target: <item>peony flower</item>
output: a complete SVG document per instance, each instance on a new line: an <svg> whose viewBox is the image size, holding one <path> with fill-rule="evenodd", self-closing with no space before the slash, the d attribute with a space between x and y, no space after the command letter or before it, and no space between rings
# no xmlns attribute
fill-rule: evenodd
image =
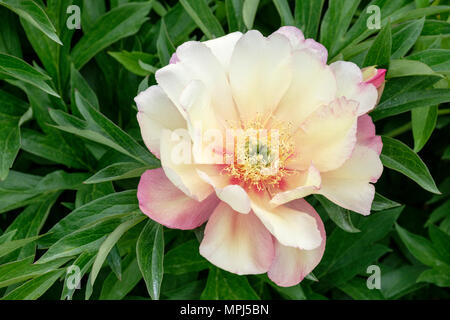
<svg viewBox="0 0 450 320"><path fill-rule="evenodd" d="M138 188L138 197L141 210L152 219L169 228L194 229L207 222L200 246L201 255L218 267L236 274L266 274L280 286L296 285L317 266L324 252L326 236L323 224L318 214L304 199L307 195L320 194L342 207L365 215L369 215L375 191L373 185L381 175L383 168L379 158L382 145L368 112L375 107L379 94L376 89L384 83L384 70L368 69L365 75L355 63L340 61L327 65L327 49L312 39L305 39L301 31L293 27L283 27L266 38L259 31L238 32L205 42L190 41L179 46L169 65L155 72L158 85L150 87L135 98L139 111L137 116L145 144L161 161L162 168L147 171L142 175Z"/></svg>

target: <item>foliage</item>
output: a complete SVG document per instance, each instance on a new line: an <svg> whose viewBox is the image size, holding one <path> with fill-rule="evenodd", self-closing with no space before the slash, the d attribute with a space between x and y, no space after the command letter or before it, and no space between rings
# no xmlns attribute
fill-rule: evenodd
<svg viewBox="0 0 450 320"><path fill-rule="evenodd" d="M184 0L180 1L130 0L0 0L1 29L0 43L0 297L7 299L270 299L403 299L450 298L444 288L450 286L450 180L449 176L450 92L450 8L441 1L387 0ZM348 60L361 66L376 65L389 68L385 90L379 105L371 114L384 141L382 160L386 168L378 184L372 215L363 217L338 207L322 197L307 198L321 214L328 235L326 252L319 266L299 285L289 288L278 287L265 276L237 276L216 268L198 254L198 241L201 230L188 231L170 230L147 219L139 210L135 191L142 171L160 166L159 161L144 146L139 133L133 99L137 93L155 83L154 71L168 63L176 47L188 40L206 40L232 32L255 28L268 35L283 25L295 25L329 49L329 61ZM382 276L381 290L369 290L366 285L369 265L380 265ZM81 30L69 29L66 23L71 14L66 10L71 4L81 7ZM367 21L373 13L366 10L372 4L381 8L381 29L368 29ZM77 265L82 276L81 291L68 286L73 278L67 267Z"/></svg>

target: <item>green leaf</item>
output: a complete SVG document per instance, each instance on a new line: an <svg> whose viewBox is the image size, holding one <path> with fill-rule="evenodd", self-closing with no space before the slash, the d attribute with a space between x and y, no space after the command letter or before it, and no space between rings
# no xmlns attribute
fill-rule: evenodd
<svg viewBox="0 0 450 320"><path fill-rule="evenodd" d="M321 262L316 268L314 273L319 280L318 285L321 289L326 290L334 286L339 286L352 278L357 274L365 272L368 265L375 263L377 259L390 250L386 247L375 243L387 235L392 229L394 223L397 219L404 207L400 207L392 209L374 213L369 216L359 219L359 223L355 223L356 227L362 232L354 233L349 233L337 227L327 239L327 244L324 255Z"/></svg>
<svg viewBox="0 0 450 320"><path fill-rule="evenodd" d="M99 272L103 265L108 255L112 249L122 236L123 234L146 218L144 215L140 215L124 222L117 227L114 231L110 233L101 245L99 249L93 265L91 272L89 276L88 285L86 291L86 300L88 300L92 293L92 289Z"/></svg>
<svg viewBox="0 0 450 320"><path fill-rule="evenodd" d="M149 65L153 65L157 62L155 56L147 53L134 51L135 52L129 52L124 50L120 52L107 52L120 63L129 71L137 75L142 76L146 76L150 74L155 73L142 68L141 63Z"/></svg>
<svg viewBox="0 0 450 320"><path fill-rule="evenodd" d="M23 247L24 246L37 240L40 236L36 236L32 237L18 240L10 241L0 245L0 257L2 257L6 255L11 252L15 251L15 250Z"/></svg>
<svg viewBox="0 0 450 320"><path fill-rule="evenodd" d="M61 258L74 256L84 252L90 252L97 251L108 235L112 232L122 223L130 218L130 214L126 213L124 214L120 214L104 218L82 228L74 231L63 237L51 246L40 258L37 262L37 264L41 264Z"/></svg>
<svg viewBox="0 0 450 320"><path fill-rule="evenodd" d="M46 11L50 19L55 26L56 32L61 39L63 45L58 44L49 38L33 25L33 24L22 18L20 21L27 37L34 50L38 56L44 67L53 80L58 93L61 94L66 89L67 81L69 77L70 69L70 59L67 58L71 48L71 40L75 30L70 30L67 26L67 21L68 17L67 10L69 6L73 4L73 0L48 0Z"/></svg>
<svg viewBox="0 0 450 320"><path fill-rule="evenodd" d="M191 272L196 272L201 271L207 269L211 266L209 262L200 255L199 250L199 244L197 240L190 240L172 249L165 255L164 260L164 272L168 274L172 274L179 275Z"/></svg>
<svg viewBox="0 0 450 320"><path fill-rule="evenodd" d="M386 210L400 206L400 204L385 197L378 193L375 193L374 200L373 199L371 210L376 211L381 211Z"/></svg>
<svg viewBox="0 0 450 320"><path fill-rule="evenodd" d="M170 37L168 33L164 18L162 18L161 21L160 29L156 44L157 50L161 65L163 66L168 65L172 55L175 51L176 50Z"/></svg>
<svg viewBox="0 0 450 320"><path fill-rule="evenodd" d="M24 258L24 259L1 265L0 266L0 288L6 287L12 284L22 282L27 280L47 273L51 271L55 270L67 262L70 259L66 258L59 259L43 264L31 264L29 257Z"/></svg>
<svg viewBox="0 0 450 320"><path fill-rule="evenodd" d="M49 18L46 14L44 10L34 1L30 0L25 1L21 0L0 0L0 4L13 11L18 15L27 21L42 32L48 37L57 43L62 45L62 43L56 34L56 30Z"/></svg>
<svg viewBox="0 0 450 320"><path fill-rule="evenodd" d="M384 166L399 172L405 175L414 181L427 191L438 194L440 193L427 167L416 153L403 143L395 139L382 136L383 145L382 154L379 156Z"/></svg>
<svg viewBox="0 0 450 320"><path fill-rule="evenodd" d="M382 268L381 285L381 291L383 295L387 299L397 299L411 292L420 288L420 286L416 282L420 274L423 272L424 268L420 266L407 266L409 265L398 268L385 272L384 273Z"/></svg>
<svg viewBox="0 0 450 320"><path fill-rule="evenodd" d="M433 132L436 125L438 114L437 116L438 106L431 106L429 107L416 108L411 111L412 121L412 128L414 140L414 151L419 152L423 148Z"/></svg>
<svg viewBox="0 0 450 320"><path fill-rule="evenodd" d="M295 25L301 29L304 34L305 38L311 38L316 39L322 10L324 4L324 0L296 0L295 5Z"/></svg>
<svg viewBox="0 0 450 320"><path fill-rule="evenodd" d="M410 253L418 260L424 264L431 267L438 266L443 264L434 248L429 240L421 236L411 233L403 228L396 224L396 229L398 234Z"/></svg>
<svg viewBox="0 0 450 320"><path fill-rule="evenodd" d="M422 19L414 20L410 22L406 23L400 27L398 31L394 32L392 36L392 52L391 59L397 59L402 58L413 46L416 42L421 33L425 20L424 16Z"/></svg>
<svg viewBox="0 0 450 320"><path fill-rule="evenodd" d="M439 256L441 260L450 266L450 246L449 248L450 240L450 235L433 225L431 225L429 229L429 232L433 247Z"/></svg>
<svg viewBox="0 0 450 320"><path fill-rule="evenodd" d="M148 292L153 300L157 300L159 299L164 270L163 266L164 256L164 239L162 226L153 221L149 220L139 236L136 246L137 259L140 271L142 274L146 284Z"/></svg>
<svg viewBox="0 0 450 320"><path fill-rule="evenodd" d="M129 214L133 212L137 212L139 208L135 189L126 191L110 194L90 202L78 208L63 218L54 226L49 230L48 235L39 240L39 244L44 247L48 247L69 233L80 229L84 227L95 223L105 218L112 217L121 214Z"/></svg>
<svg viewBox="0 0 450 320"><path fill-rule="evenodd" d="M440 287L450 287L450 267L448 266L438 266L440 267L435 267L432 269L426 270L422 273L420 275L417 279L417 282L423 282L432 283Z"/></svg>
<svg viewBox="0 0 450 320"><path fill-rule="evenodd" d="M249 283L245 276L239 276L214 267L210 269L206 286L201 296L201 300L259 300L259 297Z"/></svg>
<svg viewBox="0 0 450 320"><path fill-rule="evenodd" d="M109 266L119 280L121 280L122 274L121 258L119 250L116 244L109 253L107 257L107 262Z"/></svg>
<svg viewBox="0 0 450 320"><path fill-rule="evenodd" d="M71 145L65 143L61 143L61 136L49 134L47 136L33 130L27 129L23 129L21 133L21 148L25 151L53 162L65 165L70 168L81 169L91 169L91 163L95 160L85 154L81 154Z"/></svg>
<svg viewBox="0 0 450 320"><path fill-rule="evenodd" d="M115 193L114 187L111 182L103 182L105 183L92 184L88 184L90 185L84 183L76 192L75 205L71 210L78 208L90 202L110 194Z"/></svg>
<svg viewBox="0 0 450 320"><path fill-rule="evenodd" d="M68 114L57 110L50 110L50 115L54 121L58 124L57 128L63 131L71 133L107 146L135 159L141 163L157 167L159 166L159 161L149 152L119 127L89 104L89 102L77 92L75 94L78 108L87 121L84 121Z"/></svg>
<svg viewBox="0 0 450 320"><path fill-rule="evenodd" d="M137 284L142 278L142 275L139 268L135 253L128 255L124 260L122 264L123 268L122 279L118 280L115 274L111 272L103 283L103 285L100 296L99 300L119 300L124 298Z"/></svg>
<svg viewBox="0 0 450 320"><path fill-rule="evenodd" d="M348 295L352 298L356 300L383 300L385 299L383 295L380 291L381 290L373 289L372 290L367 287L367 279L356 277L351 280L338 286L339 289Z"/></svg>
<svg viewBox="0 0 450 320"><path fill-rule="evenodd" d="M80 69L99 52L119 40L134 34L138 32L143 23L147 20L147 16L153 3L149 2L131 3L123 5L113 9L100 17L81 39L73 49L71 54L75 68Z"/></svg>
<svg viewBox="0 0 450 320"><path fill-rule="evenodd" d="M9 10L4 7L0 7L0 14L3 18L2 31L0 34L0 52L12 55L18 57L22 58L22 51L20 43L19 32L19 26L16 18L13 12Z"/></svg>
<svg viewBox="0 0 450 320"><path fill-rule="evenodd" d="M435 72L427 65L419 61L400 59L397 60L391 60L390 64L390 68L387 75L388 79L399 77L411 76L424 75L434 75L438 77L442 77Z"/></svg>
<svg viewBox="0 0 450 320"><path fill-rule="evenodd" d="M75 94L78 90L82 96L86 98L89 102L96 110L100 110L98 99L96 93L92 89L88 83L77 69L71 64L71 74L70 78L71 86L71 100L74 106L76 106L75 101ZM76 115L81 115L77 108L71 107L76 110L71 111L77 111Z"/></svg>
<svg viewBox="0 0 450 320"><path fill-rule="evenodd" d="M392 43L391 26L389 21L382 29L375 39L366 56L364 61L363 66L373 66L375 65L382 68L389 69L389 64L391 55Z"/></svg>
<svg viewBox="0 0 450 320"><path fill-rule="evenodd" d="M315 195L316 199L318 199L323 208L325 209L329 216L332 221L339 227L343 230L351 233L360 232L360 229L355 228L351 220L350 212L347 210L336 205L323 196Z"/></svg>
<svg viewBox="0 0 450 320"><path fill-rule="evenodd" d="M77 287L82 285L80 283L82 278L94 262L95 254L89 252L85 252L80 255L72 264L71 266L78 268L80 272L79 277L80 282L75 282L78 280L74 272L78 271L76 268L71 271L69 266L67 269L66 276L65 275L63 290L61 294L61 300L72 300L73 295Z"/></svg>
<svg viewBox="0 0 450 320"><path fill-rule="evenodd" d="M29 203L40 201L43 197L47 197L50 193L56 193L62 190L72 190L77 189L80 185L87 177L87 175L83 173L68 173L61 171L55 171L44 177L35 176L21 173L12 170L5 181L0 182L0 213L5 212L31 204Z"/></svg>
<svg viewBox="0 0 450 320"><path fill-rule="evenodd" d="M424 50L413 54L405 58L418 61L419 61L428 65L432 69L437 72L446 72L446 73L450 72L450 50L444 49L427 49L429 50Z"/></svg>
<svg viewBox="0 0 450 320"><path fill-rule="evenodd" d="M211 11L206 0L180 0L180 2L183 6L186 11L191 17L206 36L208 39L212 39L220 37L224 35L224 31L220 23Z"/></svg>
<svg viewBox="0 0 450 320"><path fill-rule="evenodd" d="M448 201L447 201L439 207L434 210L429 217L426 223L425 222L425 227L427 227L432 224L436 223L441 220L447 217L450 213L450 200Z"/></svg>
<svg viewBox="0 0 450 320"><path fill-rule="evenodd" d="M0 54L0 74L4 74L15 79L19 80L36 87L53 96L59 97L59 95L47 84L46 80L50 80L50 77L30 65L24 61L16 57L1 53Z"/></svg>
<svg viewBox="0 0 450 320"><path fill-rule="evenodd" d="M0 89L0 180L6 179L10 168L11 168L20 148L20 130L19 128L22 116L26 111L24 102L5 92Z"/></svg>
<svg viewBox="0 0 450 320"><path fill-rule="evenodd" d="M248 30L253 29L253 26L255 18L258 8L260 0L244 0L243 9L243 19L244 23Z"/></svg>
<svg viewBox="0 0 450 320"><path fill-rule="evenodd" d="M415 0L416 8L423 8L428 6L430 2L429 0Z"/></svg>
<svg viewBox="0 0 450 320"><path fill-rule="evenodd" d="M381 102L371 114L374 121L375 121L411 110L415 108L436 105L443 103L450 102L450 89L432 89L410 91L400 94L394 99L391 96L391 99Z"/></svg>
<svg viewBox="0 0 450 320"><path fill-rule="evenodd" d="M36 278L27 282L9 293L4 297L0 300L35 300L42 296L64 273L66 271L63 269L59 269L57 270L51 271Z"/></svg>
<svg viewBox="0 0 450 320"><path fill-rule="evenodd" d="M284 26L291 26L295 25L294 18L290 9L289 4L287 0L273 0L273 2L280 16L281 20L281 25Z"/></svg>
<svg viewBox="0 0 450 320"><path fill-rule="evenodd" d="M320 43L324 45L329 51L334 52L333 47L337 45L337 40L343 38L345 33L349 27L353 16L359 4L360 0L350 0L346 1L334 0L330 0L328 4L328 8L322 20L320 32ZM333 54L329 55L333 57Z"/></svg>
<svg viewBox="0 0 450 320"><path fill-rule="evenodd" d="M133 162L119 162L111 165L99 171L94 175L84 182L87 184L90 184L103 182L108 181L113 181L132 178L139 177L147 170L153 168L144 166L141 164Z"/></svg>
<svg viewBox="0 0 450 320"><path fill-rule="evenodd" d="M225 0L225 5L226 9L227 19L229 30L229 32L239 31L244 32L245 30L245 26L243 18L243 8L244 0Z"/></svg>

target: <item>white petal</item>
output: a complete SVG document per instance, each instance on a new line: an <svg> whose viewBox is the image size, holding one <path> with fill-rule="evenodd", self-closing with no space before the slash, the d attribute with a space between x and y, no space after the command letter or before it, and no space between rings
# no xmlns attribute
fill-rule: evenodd
<svg viewBox="0 0 450 320"><path fill-rule="evenodd" d="M173 130L181 128L186 128L186 122L182 116L164 92L159 86L152 86L139 94L135 99L139 111L137 115L141 131L141 135L146 145L152 153L154 153L158 158L160 155L160 140L162 129L168 129Z"/></svg>

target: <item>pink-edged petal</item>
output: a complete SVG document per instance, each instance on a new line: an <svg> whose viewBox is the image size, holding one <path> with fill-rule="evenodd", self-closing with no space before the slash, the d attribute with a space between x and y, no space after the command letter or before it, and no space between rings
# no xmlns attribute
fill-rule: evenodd
<svg viewBox="0 0 450 320"><path fill-rule="evenodd" d="M321 243L322 239L318 227L316 220L307 213L300 210L294 209L284 205L276 207L274 207L268 202L271 200L263 196L253 196L251 197L252 203L252 210L265 226L281 244L301 249L310 250L317 248Z"/></svg>
<svg viewBox="0 0 450 320"><path fill-rule="evenodd" d="M336 77L338 92L338 96L357 101L359 104L358 115L365 114L374 108L377 102L378 96L378 92L374 85L364 82L362 71L357 65L351 62L337 61L330 65Z"/></svg>
<svg viewBox="0 0 450 320"><path fill-rule="evenodd" d="M273 239L271 235L264 226L253 213L244 215L236 212L226 204L222 202L216 209L210 218L206 226L204 236L200 246L200 254L213 264L225 270L239 275L248 274L259 274L267 272L272 262L274 255Z"/></svg>
<svg viewBox="0 0 450 320"><path fill-rule="evenodd" d="M281 34L289 39L291 45L294 50L298 48L302 43L305 40L304 35L301 30L295 27L291 26L283 26L273 33L277 34Z"/></svg>
<svg viewBox="0 0 450 320"><path fill-rule="evenodd" d="M159 158L160 156L160 139L162 130L167 129L174 130L182 128L186 128L186 122L182 116L164 92L159 86L152 86L140 93L135 99L139 111L137 117L141 131L141 135L146 145L153 154Z"/></svg>
<svg viewBox="0 0 450 320"><path fill-rule="evenodd" d="M170 228L185 229L193 229L201 225L207 220L218 205L220 201L213 193L201 203L188 197L170 182L163 171L160 167L159 169L149 170L142 175L138 187L137 195L141 211L152 219L161 224Z"/></svg>
<svg viewBox="0 0 450 320"><path fill-rule="evenodd" d="M293 50L302 50L302 49L310 51L313 54L318 56L323 63L327 63L328 53L325 47L321 44L312 39L305 39L303 34L301 30L295 27L291 26L283 26L274 33L281 34L288 38L292 46Z"/></svg>
<svg viewBox="0 0 450 320"><path fill-rule="evenodd" d="M274 119L292 124L295 128L304 121L322 105L326 105L335 99L336 93L336 80L332 70L315 55L309 51L303 50L293 52L292 59L292 80L288 89L274 112Z"/></svg>
<svg viewBox="0 0 450 320"><path fill-rule="evenodd" d="M267 118L275 108L289 86L292 73L290 64L291 52L291 47L287 38L279 34L275 34L267 38L262 35L259 31L252 30L243 35L237 42L231 58L229 77L234 99L236 103L239 113L241 119L244 123L253 120L258 116Z"/></svg>
<svg viewBox="0 0 450 320"><path fill-rule="evenodd" d="M326 241L326 235L323 223L317 213L307 202L302 199L290 202L289 206L308 214L316 220L322 239L320 246L312 250L303 250L292 247L285 246L277 241L275 244L275 258L268 272L268 275L270 279L280 286L287 287L296 285L318 265L324 253Z"/></svg>
<svg viewBox="0 0 450 320"><path fill-rule="evenodd" d="M275 194L270 201L271 204L276 205L281 205L297 199L305 197L313 193L320 188L321 182L320 172L312 165L307 170L294 172L283 180L282 191Z"/></svg>
<svg viewBox="0 0 450 320"><path fill-rule="evenodd" d="M358 118L357 129L357 143L361 145L367 146L375 151L380 155L382 150L383 145L382 142L381 137L376 135L374 123L369 115L363 115Z"/></svg>
<svg viewBox="0 0 450 320"><path fill-rule="evenodd" d="M192 144L191 139L187 130L177 130L173 131L169 130L163 130L161 136L160 142L161 164L167 177L172 183L189 197L198 201L202 201L208 197L214 191L212 187L201 179L197 173L197 169L208 166L196 164L193 160L192 151Z"/></svg>
<svg viewBox="0 0 450 320"><path fill-rule="evenodd" d="M169 61L170 64L177 64L175 63L179 62L178 56L175 54L177 53L173 53Z"/></svg>
<svg viewBox="0 0 450 320"><path fill-rule="evenodd" d="M240 213L246 214L250 212L251 208L250 199L247 193L241 186L237 185L231 183L231 180L228 176L220 174L223 166L210 166L203 169L205 171L199 170L197 171L199 175L203 180L209 184L214 187L217 197L226 203L234 210Z"/></svg>
<svg viewBox="0 0 450 320"><path fill-rule="evenodd" d="M338 98L329 105L321 107L304 122L299 130L294 137L295 141L297 156L290 161L287 166L294 169L305 170L312 164L321 172L333 170L341 166L350 156L356 143L357 113L358 104L354 101Z"/></svg>
<svg viewBox="0 0 450 320"><path fill-rule="evenodd" d="M365 83L369 83L373 85L378 89L381 85L383 85L385 81L385 77L387 70L385 69L378 69L372 66L373 67L367 67L363 69L362 68L363 80Z"/></svg>
<svg viewBox="0 0 450 320"><path fill-rule="evenodd" d="M344 208L366 215L370 214L371 207L375 192L375 187L370 183L375 183L381 175L383 170L383 166L380 160L378 153L369 147L361 145L357 145L350 159L345 162L343 166L333 171L322 173L322 187L316 192L323 195L333 202Z"/></svg>

